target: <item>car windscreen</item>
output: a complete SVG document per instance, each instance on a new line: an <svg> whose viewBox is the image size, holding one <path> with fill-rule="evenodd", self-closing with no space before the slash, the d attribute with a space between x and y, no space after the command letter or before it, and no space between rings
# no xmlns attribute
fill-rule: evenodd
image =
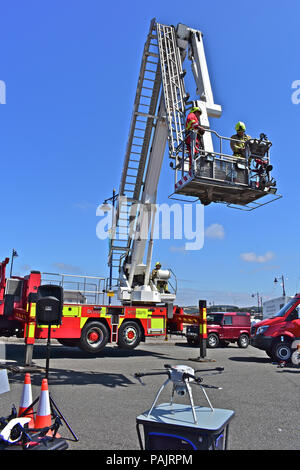
<svg viewBox="0 0 300 470"><path fill-rule="evenodd" d="M291 299L288 303L281 308L278 313L269 318L281 317L285 316L286 313L295 303L296 305L297 299Z"/></svg>
<svg viewBox="0 0 300 470"><path fill-rule="evenodd" d="M207 314L207 324L216 324L221 325L222 320L223 318L223 314L215 314L209 313L211 314Z"/></svg>

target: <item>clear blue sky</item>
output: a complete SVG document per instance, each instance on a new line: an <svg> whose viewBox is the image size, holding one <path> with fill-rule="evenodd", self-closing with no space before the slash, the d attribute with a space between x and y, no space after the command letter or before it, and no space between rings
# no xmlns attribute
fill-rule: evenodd
<svg viewBox="0 0 300 470"><path fill-rule="evenodd" d="M158 241L155 246L155 258L176 272L179 285L179 302L195 304L199 298L242 305L256 303L251 294L258 292L265 298L281 295L281 288L273 284L274 276L285 274L288 295L300 290L298 201L299 197L299 128L300 106L292 103L292 83L300 78L298 45L300 38L299 25L300 7L299 0L286 3L263 1L240 2L232 1L197 2L189 5L179 0L146 1L46 0L0 2L0 45L0 79L6 82L6 105L0 105L1 205L1 234L0 257L5 258L14 247L20 255L15 260L15 272L24 275L30 270L74 272L107 276L107 243L96 238L96 208L119 184L143 47L152 17L165 24L184 23L203 32L215 101L223 107L223 118L211 120L211 125L222 135L232 135L237 120L246 121L248 131L253 137L264 130L273 143L272 156L275 176L282 199L250 213L229 209L222 205L211 205L205 208L205 228L217 223L219 238L206 235L203 250L183 253L181 240ZM165 202L172 191L173 177L166 157L161 178L158 202ZM252 253L247 262L241 257L245 253Z"/></svg>

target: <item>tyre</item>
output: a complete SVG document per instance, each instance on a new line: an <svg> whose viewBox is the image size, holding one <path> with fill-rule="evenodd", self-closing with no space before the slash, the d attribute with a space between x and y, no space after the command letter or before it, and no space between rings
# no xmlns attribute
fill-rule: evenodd
<svg viewBox="0 0 300 470"><path fill-rule="evenodd" d="M283 341L276 341L273 346L272 349L272 357L273 357L275 361L289 361L291 358L292 353L291 344L289 341L285 340Z"/></svg>
<svg viewBox="0 0 300 470"><path fill-rule="evenodd" d="M119 328L118 337L118 346L123 349L133 349L138 346L141 340L142 336L142 335L140 327L136 322L128 321L129 322L122 323L121 327Z"/></svg>
<svg viewBox="0 0 300 470"><path fill-rule="evenodd" d="M79 342L79 339L75 339L67 338L63 339L61 338L57 338L57 341L64 346L70 347L74 347L78 346Z"/></svg>
<svg viewBox="0 0 300 470"><path fill-rule="evenodd" d="M207 338L207 347L212 348L217 348L219 345L220 341L218 335L214 333L210 333Z"/></svg>
<svg viewBox="0 0 300 470"><path fill-rule="evenodd" d="M191 338L187 337L187 341L188 345L192 346L196 346L200 344L200 342L198 338Z"/></svg>
<svg viewBox="0 0 300 470"><path fill-rule="evenodd" d="M298 349L292 353L291 360L294 365L299 366L300 362L300 354Z"/></svg>
<svg viewBox="0 0 300 470"><path fill-rule="evenodd" d="M249 336L246 334L241 334L238 339L237 342L238 346L241 348L247 348L249 345Z"/></svg>
<svg viewBox="0 0 300 470"><path fill-rule="evenodd" d="M109 339L109 331L107 327L103 323L96 321L91 321L84 326L82 330L81 337L78 344L79 347L86 352L90 353L95 354L103 350L107 343Z"/></svg>

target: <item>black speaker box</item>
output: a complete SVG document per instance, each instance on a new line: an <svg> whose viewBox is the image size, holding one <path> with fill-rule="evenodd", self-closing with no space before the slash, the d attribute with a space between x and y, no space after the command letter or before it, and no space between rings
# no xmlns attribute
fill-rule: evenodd
<svg viewBox="0 0 300 470"><path fill-rule="evenodd" d="M44 325L49 325L53 324L57 325L61 324L62 320L63 302L63 289L61 286L53 285L43 285L38 288L36 302L36 320L37 324Z"/></svg>

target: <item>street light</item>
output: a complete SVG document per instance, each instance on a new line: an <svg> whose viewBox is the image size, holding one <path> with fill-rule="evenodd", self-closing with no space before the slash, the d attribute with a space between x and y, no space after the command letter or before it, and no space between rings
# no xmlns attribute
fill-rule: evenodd
<svg viewBox="0 0 300 470"><path fill-rule="evenodd" d="M115 189L113 189L113 193L112 197L105 199L101 207L99 208L105 212L109 212L111 209L110 204L109 206L108 201L112 201L113 210L113 214L114 216L115 203L119 195L117 194L116 193ZM110 271L109 276L109 290L111 293L112 285L112 272L113 266L112 264L113 262L111 254L110 253L109 264ZM111 303L111 296L109 296L109 306Z"/></svg>
<svg viewBox="0 0 300 470"><path fill-rule="evenodd" d="M282 282L283 296L284 298L286 295L284 280L284 276L282 274L281 276L275 277L274 282L275 283L279 282L280 278Z"/></svg>
<svg viewBox="0 0 300 470"><path fill-rule="evenodd" d="M262 313L262 298L258 292L256 294L252 294L251 297L255 298L253 297L257 296L258 308L258 313Z"/></svg>
<svg viewBox="0 0 300 470"><path fill-rule="evenodd" d="M15 257L18 257L18 254L16 250L14 248L12 251L11 265L10 268L10 277L12 277L13 263Z"/></svg>
<svg viewBox="0 0 300 470"><path fill-rule="evenodd" d="M115 189L113 189L113 193L112 197L105 199L103 203L100 208L102 210L105 212L107 212L111 210L111 208L109 204L108 205L108 201L112 201L112 205L114 209L115 205L115 203L119 195L117 194L116 193Z"/></svg>

